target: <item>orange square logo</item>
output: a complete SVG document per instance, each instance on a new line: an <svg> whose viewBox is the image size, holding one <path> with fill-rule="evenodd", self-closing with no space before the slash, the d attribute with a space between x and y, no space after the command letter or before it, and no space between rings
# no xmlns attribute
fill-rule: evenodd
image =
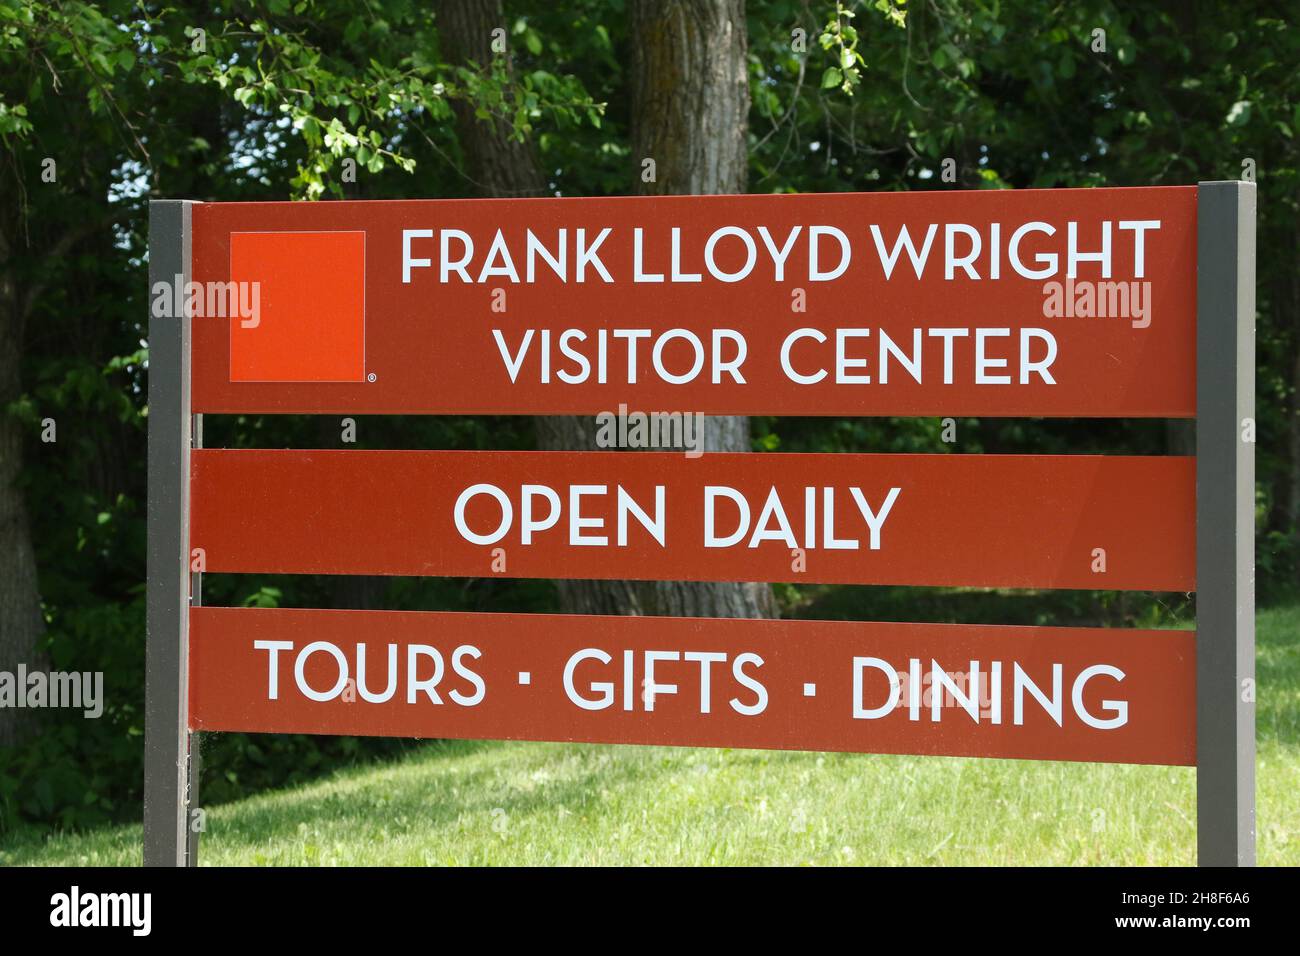
<svg viewBox="0 0 1300 956"><path fill-rule="evenodd" d="M247 301L256 302L255 315L230 315L230 382L360 382L365 380L365 233L361 231L230 233L230 277Z"/></svg>

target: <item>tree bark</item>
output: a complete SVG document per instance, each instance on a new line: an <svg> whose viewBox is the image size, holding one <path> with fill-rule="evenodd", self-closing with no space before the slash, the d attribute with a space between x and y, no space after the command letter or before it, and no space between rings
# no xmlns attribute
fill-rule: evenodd
<svg viewBox="0 0 1300 956"><path fill-rule="evenodd" d="M731 193L744 193L747 181L747 120L750 106L746 63L745 0L631 0L629 7L631 34L632 155L637 192L653 195ZM641 173L644 158L655 160L655 179L647 183Z"/></svg>
<svg viewBox="0 0 1300 956"><path fill-rule="evenodd" d="M1277 496L1280 500L1280 514L1273 525L1292 537L1300 551L1300 271L1300 231L1292 227L1289 237L1291 248L1288 257L1292 268L1279 270L1282 276L1279 293L1273 305L1277 333L1291 346L1290 390L1280 403L1284 415L1286 438L1282 475L1278 480Z"/></svg>
<svg viewBox="0 0 1300 956"><path fill-rule="evenodd" d="M743 193L747 178L747 120L749 109L744 0L631 0L628 7L632 35L630 81L634 191L643 194ZM769 585L759 583L583 581L561 580L558 585L563 606L573 613L739 617L775 616L775 605ZM544 195L547 185L530 143L512 142L504 123L477 120L471 108L458 105L458 133L473 177L484 196ZM491 30L505 24L500 0L444 0L438 9L440 32L451 62L487 64L492 55ZM593 419L564 416L536 418L538 446L550 450L590 450L596 448ZM729 416L706 418L704 451L750 451L748 418ZM649 182L642 177L642 159L654 159L655 175Z"/></svg>
<svg viewBox="0 0 1300 956"><path fill-rule="evenodd" d="M1300 554L1300 231L1293 225L1283 235L1263 236L1261 245L1271 241L1274 253L1291 267L1276 270L1271 279L1265 308L1271 316L1269 332L1274 338L1270 345L1278 350L1279 374L1286 386L1276 400L1281 422L1281 436L1266 433L1267 424L1259 421L1257 440L1261 445L1267 444L1278 458L1277 466L1270 472L1259 472L1258 481L1267 484L1269 505L1263 530L1289 537L1296 552ZM1265 408L1259 407L1257 417ZM1259 362L1268 361L1261 356Z"/></svg>
<svg viewBox="0 0 1300 956"><path fill-rule="evenodd" d="M546 183L531 142L526 140L521 142L511 137L509 125L503 119L479 120L472 105L457 99L452 105L457 117L458 139L465 154L466 165L478 191L487 197L538 196L546 194ZM505 55L507 68L512 65L508 54L493 53L492 47L492 30L507 27L501 0L442 0L437 7L437 20L446 58L450 62L463 65L475 64L484 69L496 57Z"/></svg>
<svg viewBox="0 0 1300 956"><path fill-rule="evenodd" d="M0 404L0 671L14 672L20 662L33 669L43 666L44 658L38 647L44 629L35 556L24 493L18 482L23 470L23 431L19 422L5 410L22 392L21 371L26 314L23 295L8 264L12 262L11 231L0 226ZM0 745L10 745L18 739L20 710L0 707Z"/></svg>

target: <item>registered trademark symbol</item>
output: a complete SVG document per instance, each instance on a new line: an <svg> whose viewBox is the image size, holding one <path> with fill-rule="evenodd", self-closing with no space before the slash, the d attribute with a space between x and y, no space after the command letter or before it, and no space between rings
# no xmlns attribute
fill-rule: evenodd
<svg viewBox="0 0 1300 956"><path fill-rule="evenodd" d="M376 373L372 372L367 374L367 380L372 383L376 381L377 377Z"/></svg>

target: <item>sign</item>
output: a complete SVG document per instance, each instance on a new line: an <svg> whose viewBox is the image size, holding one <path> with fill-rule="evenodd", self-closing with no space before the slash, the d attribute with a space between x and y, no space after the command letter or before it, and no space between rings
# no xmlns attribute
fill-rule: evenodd
<svg viewBox="0 0 1300 956"><path fill-rule="evenodd" d="M284 610L203 607L192 611L191 723L195 729L444 738L549 740L1173 764L1195 763L1194 636L1192 632L811 621L767 621L427 612Z"/></svg>
<svg viewBox="0 0 1300 956"><path fill-rule="evenodd" d="M716 413L811 415L963 415L1191 417L1195 414L1195 187L821 195L230 204L199 204L193 210L193 277L204 303L193 329L193 410L199 412L506 414L587 413L631 407ZM220 305L240 296L258 305L255 317Z"/></svg>
<svg viewBox="0 0 1300 956"><path fill-rule="evenodd" d="M196 730L549 740L1196 765L1200 862L1254 861L1253 528L1253 292L1254 190L1249 183L1205 183L1197 187L870 195L151 205L149 581L145 861L192 864L197 847L187 819L197 792ZM1197 631L202 607L201 573L375 575L836 583L1197 592ZM704 414L1196 418L1198 457L1165 456L316 450L202 448L203 414L585 414L609 421L629 408L682 417Z"/></svg>
<svg viewBox="0 0 1300 956"><path fill-rule="evenodd" d="M203 551L206 570L216 572L540 577L778 581L831 583L1186 591L1195 589L1195 459L1175 457L966 455L706 454L696 460L664 452L540 452L203 450L193 453L191 542Z"/></svg>

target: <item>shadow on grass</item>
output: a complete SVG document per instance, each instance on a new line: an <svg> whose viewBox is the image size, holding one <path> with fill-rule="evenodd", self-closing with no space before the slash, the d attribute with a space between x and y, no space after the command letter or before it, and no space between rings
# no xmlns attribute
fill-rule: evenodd
<svg viewBox="0 0 1300 956"><path fill-rule="evenodd" d="M1300 748L1300 606L1273 609L1257 618L1257 644L1256 667L1257 693L1257 737L1260 742L1273 742L1288 748Z"/></svg>
<svg viewBox="0 0 1300 956"><path fill-rule="evenodd" d="M532 751L515 750L504 764L491 758L475 764L475 756L491 757L507 743L475 741L431 742L392 764L345 771L293 790L259 796L239 805L222 824L222 847L252 846L266 841L298 838L300 823L315 821L323 824L357 818L357 825L381 830L390 837L450 827L459 821L502 811L511 819L554 813L560 805L578 814L600 800L601 792L617 788L647 786L655 779L674 772L678 765L625 754L633 748L539 744ZM510 781L531 778L539 772L549 778L523 788ZM454 762L454 773L445 771Z"/></svg>

